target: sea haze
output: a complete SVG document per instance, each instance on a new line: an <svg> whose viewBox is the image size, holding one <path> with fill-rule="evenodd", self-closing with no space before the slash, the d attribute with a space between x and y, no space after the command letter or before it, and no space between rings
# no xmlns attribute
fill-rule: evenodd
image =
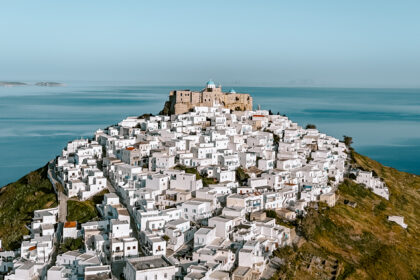
<svg viewBox="0 0 420 280"><path fill-rule="evenodd" d="M171 89L200 89L199 87L179 86L152 87L118 83L66 83L67 87L42 87L30 86L0 87L0 186L16 180L30 171L38 168L59 154L68 141L80 137L91 137L97 129L117 123L126 116L140 115L144 113L159 113ZM271 109L273 113L285 114L293 120L304 126L309 123L315 124L320 131L341 139L343 135L353 136L355 150L387 165L403 171L420 174L420 89L353 89L331 88L292 88L234 87L235 91L250 93L254 99L254 107L260 104L262 109ZM227 91L232 87L226 86Z"/></svg>

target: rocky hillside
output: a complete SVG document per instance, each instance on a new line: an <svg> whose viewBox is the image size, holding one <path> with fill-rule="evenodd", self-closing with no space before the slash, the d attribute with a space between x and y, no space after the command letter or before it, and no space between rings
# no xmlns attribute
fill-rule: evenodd
<svg viewBox="0 0 420 280"><path fill-rule="evenodd" d="M348 179L340 185L338 191L339 199L336 206L332 208L323 205L309 210L308 215L297 223L297 231L301 237L300 242L293 247L283 248L275 252L279 265L273 279L420 279L420 176L397 171L361 155L352 153L354 164L363 169L373 171L386 182L390 191L390 201L386 200ZM23 235L28 234L25 225L31 221L34 210L57 206L56 196L46 176L46 167L43 167L0 189L0 238L5 249L18 248ZM69 208L69 217L80 222L94 218L96 213L91 214L77 203L74 208L78 210L73 212L71 202ZM394 223L386 221L388 215L403 215L408 226L406 230ZM356 207L350 206L343 201L357 202Z"/></svg>
<svg viewBox="0 0 420 280"><path fill-rule="evenodd" d="M51 183L47 177L47 166L29 173L17 181L7 185L0 189L0 239L5 250L20 248L20 244L23 235L29 234L29 231L26 227L32 220L34 210L50 208L57 206L57 198Z"/></svg>
<svg viewBox="0 0 420 280"><path fill-rule="evenodd" d="M276 256L281 259L278 272L273 278L278 279L420 279L420 176L397 171L396 169L384 166L379 163L356 153L352 153L354 164L361 168L374 171L380 177L384 179L390 190L390 200L388 201L378 196L361 186L348 179L340 185L338 190L339 198L336 207L330 208L324 205L311 209L306 217L298 222L298 231L302 237L300 242L293 248L285 248L276 252ZM403 215L408 226L406 230L394 223L387 220L388 215ZM350 206L343 201L357 202L355 207Z"/></svg>
<svg viewBox="0 0 420 280"><path fill-rule="evenodd" d="M20 244L24 235L30 234L26 227L32 220L34 210L56 207L58 205L57 196L47 176L47 166L44 167L29 173L17 181L7 185L0 189L0 237L4 249L8 250L20 248ZM75 199L68 200L67 207L67 220L82 223L96 219L99 214L95 205L102 202L104 194L108 192L108 189L102 192L85 201L79 201Z"/></svg>

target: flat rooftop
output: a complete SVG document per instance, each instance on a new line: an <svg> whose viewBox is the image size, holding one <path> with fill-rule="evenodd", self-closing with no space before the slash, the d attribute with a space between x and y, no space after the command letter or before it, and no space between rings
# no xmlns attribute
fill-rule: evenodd
<svg viewBox="0 0 420 280"><path fill-rule="evenodd" d="M85 280L99 280L112 279L111 274L110 272L102 272L92 275L85 275Z"/></svg>
<svg viewBox="0 0 420 280"><path fill-rule="evenodd" d="M60 271L64 269L66 269L62 266L53 266L48 270L55 271Z"/></svg>
<svg viewBox="0 0 420 280"><path fill-rule="evenodd" d="M99 266L87 267L85 268L85 272L93 272L104 271L108 271L106 270L110 271L111 269L109 265L102 265L104 266Z"/></svg>
<svg viewBox="0 0 420 280"><path fill-rule="evenodd" d="M207 201L200 201L196 199L192 200L189 200L184 202L185 205L192 205L197 206L202 204Z"/></svg>
<svg viewBox="0 0 420 280"><path fill-rule="evenodd" d="M16 269L19 270L28 270L32 268L35 264L32 262L27 262L25 263L21 266L18 268Z"/></svg>
<svg viewBox="0 0 420 280"><path fill-rule="evenodd" d="M209 232L213 230L213 228L205 227L200 228L198 231L197 230L195 234L203 234L207 235Z"/></svg>
<svg viewBox="0 0 420 280"><path fill-rule="evenodd" d="M108 193L104 195L105 197L110 198L119 198L117 194L113 193Z"/></svg>
<svg viewBox="0 0 420 280"><path fill-rule="evenodd" d="M230 218L229 218L222 216L215 216L209 219L209 220L213 221L224 222L228 222L234 219Z"/></svg>
<svg viewBox="0 0 420 280"><path fill-rule="evenodd" d="M212 273L211 273L210 277L214 279L230 279L229 274L229 273L217 270Z"/></svg>
<svg viewBox="0 0 420 280"><path fill-rule="evenodd" d="M238 266L236 270L232 273L235 275L241 276L245 276L251 268L249 267Z"/></svg>
<svg viewBox="0 0 420 280"><path fill-rule="evenodd" d="M174 226L188 222L190 221L188 220L186 220L182 218L181 218L167 222L167 226Z"/></svg>
<svg viewBox="0 0 420 280"><path fill-rule="evenodd" d="M153 269L173 266L173 264L163 256L145 256L147 257L142 257L130 259L127 260L137 271Z"/></svg>

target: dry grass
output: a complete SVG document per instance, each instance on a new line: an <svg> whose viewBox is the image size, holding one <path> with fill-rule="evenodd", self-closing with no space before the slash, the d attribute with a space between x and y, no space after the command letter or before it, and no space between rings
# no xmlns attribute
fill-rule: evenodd
<svg viewBox="0 0 420 280"><path fill-rule="evenodd" d="M300 223L300 230L307 241L285 257L288 265L283 267L275 278L290 279L332 279L333 275L322 274L322 269L308 269L308 260L315 256L325 259L337 259L339 263L337 279L420 279L420 243L419 239L420 209L420 176L397 171L392 168L383 166L377 162L353 152L353 157L357 165L366 170L373 170L385 181L390 190L390 202L383 199L350 180L347 180L339 186L339 201L335 207L322 210L310 209L308 214ZM405 222L409 225L406 231L396 224L387 221L387 215L400 215L405 217ZM343 203L345 199L357 202L357 207L353 208Z"/></svg>

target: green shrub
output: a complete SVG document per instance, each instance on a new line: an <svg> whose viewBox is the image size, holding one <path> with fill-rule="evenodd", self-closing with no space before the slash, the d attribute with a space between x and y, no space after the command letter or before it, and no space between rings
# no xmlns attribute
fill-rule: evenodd
<svg viewBox="0 0 420 280"><path fill-rule="evenodd" d="M386 203L385 205L384 201L381 201L380 203L375 206L375 211L377 212L381 212L385 210L386 210Z"/></svg>
<svg viewBox="0 0 420 280"><path fill-rule="evenodd" d="M34 210L39 210L58 206L57 198L51 183L47 177L47 165L39 169L31 172L15 182L7 185L0 189L0 237L4 249L9 250L20 248L20 244L23 236L29 234L26 225L30 223L32 219Z"/></svg>
<svg viewBox="0 0 420 280"><path fill-rule="evenodd" d="M236 180L240 182L245 182L249 177L250 176L246 173L245 172L241 167L238 167L236 170Z"/></svg>
<svg viewBox="0 0 420 280"><path fill-rule="evenodd" d="M76 221L79 223L84 223L92 220L98 217L99 213L96 208L96 204L100 204L103 200L104 194L110 192L106 189L101 192L95 195L86 201L70 200L67 201L67 221Z"/></svg>
<svg viewBox="0 0 420 280"><path fill-rule="evenodd" d="M80 237L75 239L71 238L67 238L65 239L63 244L61 244L60 249L59 248L60 253L64 253L68 251L70 251L79 250L83 248L84 243L82 238Z"/></svg>
<svg viewBox="0 0 420 280"><path fill-rule="evenodd" d="M338 188L340 192L350 195L356 198L358 197L360 198L364 198L370 196L372 196L372 192L368 189L362 185L356 183L350 180L346 179L342 184L340 184Z"/></svg>

